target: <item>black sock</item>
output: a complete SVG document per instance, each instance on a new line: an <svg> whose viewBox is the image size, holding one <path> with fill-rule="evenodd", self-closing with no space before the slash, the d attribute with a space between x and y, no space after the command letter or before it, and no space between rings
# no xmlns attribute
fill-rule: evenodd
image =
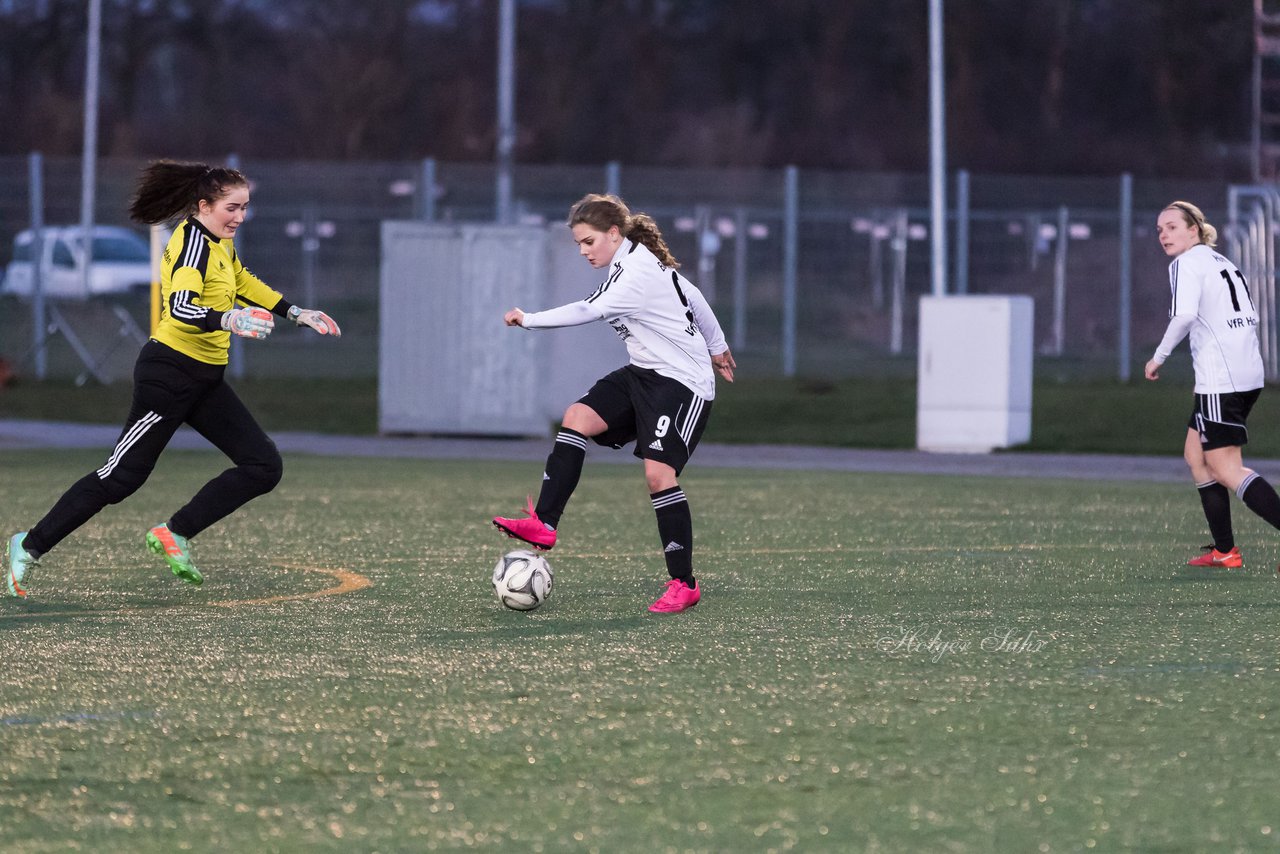
<svg viewBox="0 0 1280 854"><path fill-rule="evenodd" d="M553 528L557 527L565 507L579 481L585 457L586 437L572 429L562 428L558 434L552 450L546 461L541 489L535 512L540 520Z"/></svg>
<svg viewBox="0 0 1280 854"><path fill-rule="evenodd" d="M1237 489L1237 494L1244 502L1249 509L1276 528L1280 528L1280 498L1272 486L1262 477L1255 472L1247 476Z"/></svg>
<svg viewBox="0 0 1280 854"><path fill-rule="evenodd" d="M659 533L670 578L682 580L691 590L696 584L692 568L692 523L690 507L680 486L676 486L650 495L656 515Z"/></svg>
<svg viewBox="0 0 1280 854"><path fill-rule="evenodd" d="M42 556L44 552L36 549L29 545L30 541L30 535L26 534L19 545L33 560L37 560Z"/></svg>
<svg viewBox="0 0 1280 854"><path fill-rule="evenodd" d="M1220 552L1227 552L1235 547L1231 520L1230 491L1216 480L1196 485L1214 543L1214 547Z"/></svg>

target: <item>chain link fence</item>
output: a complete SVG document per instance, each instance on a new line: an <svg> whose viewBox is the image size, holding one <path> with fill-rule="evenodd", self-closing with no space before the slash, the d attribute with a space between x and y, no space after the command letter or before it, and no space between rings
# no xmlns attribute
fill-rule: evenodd
<svg viewBox="0 0 1280 854"><path fill-rule="evenodd" d="M913 373L918 297L930 292L929 185L925 175L799 171L793 243L788 244L787 170L670 169L610 164L598 166L517 166L513 179L518 221L557 223L584 192L617 191L635 211L653 214L687 273L709 296L738 355L760 372L836 377L894 370ZM1131 233L1132 298L1122 306L1121 178L973 175L951 188L951 292L1030 295L1035 301L1035 340L1041 371L1052 368L1074 376L1115 377L1123 359L1140 366L1162 334L1168 315L1167 261L1155 240L1153 225L1158 211L1172 199L1191 199L1219 224L1226 216L1228 187L1214 181L1133 181ZM316 162L231 159L253 182L251 218L237 238L238 252L252 270L295 302L323 306L340 318L345 332L342 347L319 347L305 336L285 335L276 347L240 349L238 373L372 378L376 373L381 221L403 219L482 223L495 217L495 166L488 164L422 162ZM29 158L0 156L0 264L11 261L15 236L31 224ZM44 223L54 226L79 222L80 159L43 157ZM143 160L99 159L95 221L126 226L128 201ZM7 295L0 298L0 353L18 372L29 371L35 336L28 302ZM130 360L137 348L118 345L123 329L97 306L68 304L61 312L95 354L113 349L112 359ZM47 342L52 374L82 372L82 360L66 354L61 335ZM112 297L146 325L145 297ZM1120 354L1124 317L1130 318L1130 353ZM427 286L448 289L453 282L430 282ZM109 369L127 378L127 364ZM968 208L954 206L965 195Z"/></svg>

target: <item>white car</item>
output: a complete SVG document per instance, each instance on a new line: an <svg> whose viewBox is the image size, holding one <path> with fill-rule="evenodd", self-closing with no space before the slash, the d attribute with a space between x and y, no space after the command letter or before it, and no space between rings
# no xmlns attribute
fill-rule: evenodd
<svg viewBox="0 0 1280 854"><path fill-rule="evenodd" d="M41 229L41 253L42 291L46 297L68 299L144 291L150 287L152 276L149 244L142 236L128 228L102 225L93 227L93 256L88 278L88 293L84 291L83 269L85 265L83 231L80 226L52 226ZM26 297L33 294L33 232L29 229L18 233L14 240L12 261L8 264L0 292Z"/></svg>

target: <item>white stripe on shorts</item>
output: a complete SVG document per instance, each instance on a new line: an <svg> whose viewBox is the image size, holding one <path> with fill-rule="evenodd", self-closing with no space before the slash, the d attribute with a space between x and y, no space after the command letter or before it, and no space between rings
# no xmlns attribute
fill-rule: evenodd
<svg viewBox="0 0 1280 854"><path fill-rule="evenodd" d="M704 406L704 400L698 394L693 394L689 411L686 416L684 423L679 430L679 434L688 448L692 435L695 429Z"/></svg>
<svg viewBox="0 0 1280 854"><path fill-rule="evenodd" d="M1205 395L1205 409L1208 420L1221 423L1222 421L1221 398L1219 394L1212 393Z"/></svg>

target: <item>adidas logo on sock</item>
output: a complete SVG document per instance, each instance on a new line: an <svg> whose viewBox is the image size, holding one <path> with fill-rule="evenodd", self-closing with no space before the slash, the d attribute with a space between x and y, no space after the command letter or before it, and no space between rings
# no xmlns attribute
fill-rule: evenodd
<svg viewBox="0 0 1280 854"><path fill-rule="evenodd" d="M657 450L661 451L664 450L660 440L656 438L653 442L648 445L649 449Z"/></svg>
<svg viewBox="0 0 1280 854"><path fill-rule="evenodd" d="M544 481L550 480L550 478L548 474L544 471L542 479Z"/></svg>
<svg viewBox="0 0 1280 854"><path fill-rule="evenodd" d="M683 546L678 543L674 541L670 541L664 549L664 553L668 553L676 551L683 550Z"/></svg>

